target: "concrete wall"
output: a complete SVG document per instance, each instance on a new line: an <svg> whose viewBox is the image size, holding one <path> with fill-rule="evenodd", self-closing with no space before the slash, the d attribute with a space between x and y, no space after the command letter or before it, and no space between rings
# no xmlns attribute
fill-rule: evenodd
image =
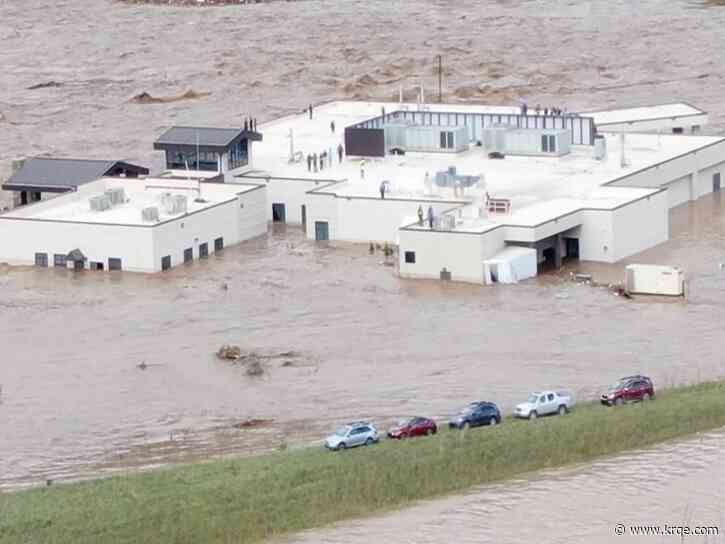
<svg viewBox="0 0 725 544"><path fill-rule="evenodd" d="M449 231L434 231L422 229L401 229L400 234L399 259L399 274L403 278L439 279L441 269L446 268L451 274L451 280L483 284L483 261L493 256L504 248L505 228L498 228L482 234ZM405 253L410 251L415 252L416 263L405 263Z"/></svg>
<svg viewBox="0 0 725 544"><path fill-rule="evenodd" d="M330 183L330 181L317 181L306 179L291 178L259 177L252 176L248 177L235 178L227 183L255 183L264 184L267 189L267 201L265 206L267 221L273 221L272 204L276 203L285 204L286 224L302 225L302 217L301 212L302 206L307 204L307 192L314 189Z"/></svg>

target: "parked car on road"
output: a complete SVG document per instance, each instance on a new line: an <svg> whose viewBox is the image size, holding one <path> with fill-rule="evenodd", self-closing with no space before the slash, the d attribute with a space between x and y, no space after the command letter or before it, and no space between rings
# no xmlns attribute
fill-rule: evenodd
<svg viewBox="0 0 725 544"><path fill-rule="evenodd" d="M514 416L518 418L536 419L536 417L555 414L564 415L573 407L574 402L571 396L561 392L549 391L531 393L525 403L521 403L516 406L514 412Z"/></svg>
<svg viewBox="0 0 725 544"><path fill-rule="evenodd" d="M639 375L622 378L617 382L609 387L607 392L601 396L601 403L608 406L617 405L621 405L628 402L645 401L652 399L655 395L653 383L649 377Z"/></svg>
<svg viewBox="0 0 725 544"><path fill-rule="evenodd" d="M449 421L449 428L465 429L471 427L486 425L495 425L501 422L501 414L497 406L492 402L479 401L470 404L463 409Z"/></svg>
<svg viewBox="0 0 725 544"><path fill-rule="evenodd" d="M437 430L437 424L431 419L423 417L412 417L401 421L387 432L389 438L398 439L420 436L424 436L436 434Z"/></svg>
<svg viewBox="0 0 725 544"><path fill-rule="evenodd" d="M368 446L378 442L379 439L377 430L373 425L367 422L355 422L342 426L333 434L327 437L325 441L325 447L331 450L342 450L353 447L365 445Z"/></svg>

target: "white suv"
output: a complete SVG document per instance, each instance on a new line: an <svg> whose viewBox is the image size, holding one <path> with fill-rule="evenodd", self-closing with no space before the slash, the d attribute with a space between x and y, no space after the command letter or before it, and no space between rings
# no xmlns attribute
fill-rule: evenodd
<svg viewBox="0 0 725 544"><path fill-rule="evenodd" d="M368 446L378 442L378 432L372 424L365 422L356 422L342 426L333 434L327 437L325 441L325 447L331 450L343 450L352 447L360 446L364 445Z"/></svg>

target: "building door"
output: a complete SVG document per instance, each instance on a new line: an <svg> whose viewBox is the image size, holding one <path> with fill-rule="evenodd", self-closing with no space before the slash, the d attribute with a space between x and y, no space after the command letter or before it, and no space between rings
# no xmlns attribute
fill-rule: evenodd
<svg viewBox="0 0 725 544"><path fill-rule="evenodd" d="M214 240L214 248L215 252L220 251L224 248L224 244L223 237L221 237Z"/></svg>
<svg viewBox="0 0 725 544"><path fill-rule="evenodd" d="M286 213L285 204L281 203L272 203L273 221L277 222L286 223Z"/></svg>
<svg viewBox="0 0 725 544"><path fill-rule="evenodd" d="M713 175L713 192L719 192L721 188L721 177L720 173L717 173Z"/></svg>
<svg viewBox="0 0 725 544"><path fill-rule="evenodd" d="M25 191L21 191L20 198L21 196L21 205L27 205L28 203L28 193Z"/></svg>
<svg viewBox="0 0 725 544"><path fill-rule="evenodd" d="M301 208L301 219L303 231L307 232L306 231L306 205L302 205Z"/></svg>
<svg viewBox="0 0 725 544"><path fill-rule="evenodd" d="M329 226L328 222L316 221L315 224L315 241L329 241Z"/></svg>
<svg viewBox="0 0 725 544"><path fill-rule="evenodd" d="M118 271L122 270L122 259L118 258L109 258L108 261L108 267L109 271Z"/></svg>
<svg viewBox="0 0 725 544"><path fill-rule="evenodd" d="M187 263L193 261L193 248L188 248L184 250L184 263Z"/></svg>
<svg viewBox="0 0 725 544"><path fill-rule="evenodd" d="M164 256L161 261L161 265L162 271L170 270L171 266L171 257L169 256Z"/></svg>
<svg viewBox="0 0 725 544"><path fill-rule="evenodd" d="M576 238L564 238L566 246L566 253L567 259L579 259L579 240Z"/></svg>
<svg viewBox="0 0 725 544"><path fill-rule="evenodd" d="M200 258L204 258L208 257L208 243L204 243L199 245L199 256Z"/></svg>
<svg viewBox="0 0 725 544"><path fill-rule="evenodd" d="M41 267L47 267L48 265L48 257L47 253L35 253L35 265Z"/></svg>

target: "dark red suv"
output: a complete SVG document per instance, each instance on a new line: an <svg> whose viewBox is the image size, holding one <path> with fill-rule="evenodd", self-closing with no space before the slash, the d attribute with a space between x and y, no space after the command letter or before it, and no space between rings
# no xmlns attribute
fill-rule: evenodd
<svg viewBox="0 0 725 544"><path fill-rule="evenodd" d="M609 406L616 405L621 405L628 402L645 401L652 399L655 395L655 391L651 379L645 376L637 375L623 378L608 388L608 392L601 396L601 403Z"/></svg>
<svg viewBox="0 0 725 544"><path fill-rule="evenodd" d="M407 438L411 437L431 435L437 433L437 424L431 419L423 417L414 417L399 422L397 425L389 430L388 435L390 438L397 439Z"/></svg>

